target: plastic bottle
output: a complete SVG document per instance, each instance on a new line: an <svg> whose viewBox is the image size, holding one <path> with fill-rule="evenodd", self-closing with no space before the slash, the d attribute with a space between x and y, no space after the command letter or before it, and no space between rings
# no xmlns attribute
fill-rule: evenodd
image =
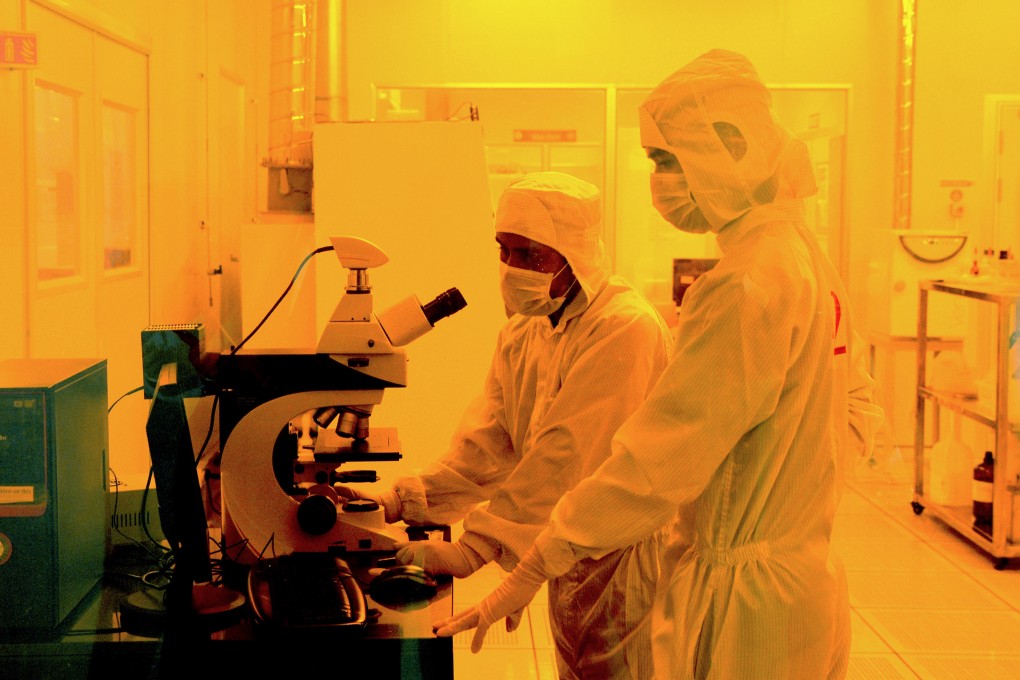
<svg viewBox="0 0 1020 680"><path fill-rule="evenodd" d="M989 536L992 532L993 512L993 496L994 458L991 451L986 451L982 462L974 468L973 473L972 493L973 503L974 529Z"/></svg>
<svg viewBox="0 0 1020 680"><path fill-rule="evenodd" d="M979 262L977 250L976 246L973 250L973 256L972 263L968 271L968 275L974 277L980 276L982 272L981 271L979 266Z"/></svg>
<svg viewBox="0 0 1020 680"><path fill-rule="evenodd" d="M930 457L929 482L925 488L930 488L930 497L932 501L941 505L962 506L964 509L971 500L971 492L967 487L967 476L974 454L961 439L961 417L959 413L954 413L954 431L951 437L943 437L933 446Z"/></svg>

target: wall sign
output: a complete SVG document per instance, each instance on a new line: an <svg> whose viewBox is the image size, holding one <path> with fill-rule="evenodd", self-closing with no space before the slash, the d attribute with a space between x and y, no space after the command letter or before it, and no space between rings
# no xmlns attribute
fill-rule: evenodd
<svg viewBox="0 0 1020 680"><path fill-rule="evenodd" d="M38 65L37 39L36 34L28 33L17 33L0 31L0 67L15 68L32 68Z"/></svg>
<svg viewBox="0 0 1020 680"><path fill-rule="evenodd" d="M540 142L545 143L568 142L577 142L577 134L576 130L527 130L515 129L513 135L514 142Z"/></svg>

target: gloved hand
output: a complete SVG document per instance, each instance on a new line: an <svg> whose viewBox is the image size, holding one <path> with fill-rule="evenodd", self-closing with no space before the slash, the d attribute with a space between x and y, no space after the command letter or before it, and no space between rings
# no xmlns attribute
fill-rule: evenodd
<svg viewBox="0 0 1020 680"><path fill-rule="evenodd" d="M363 499L375 501L384 511L384 515L386 523L394 523L401 519L402 504L399 496L394 488L374 486L367 484L346 485L342 484L334 484L334 488L339 496L343 499L348 500Z"/></svg>
<svg viewBox="0 0 1020 680"><path fill-rule="evenodd" d="M471 647L472 653L480 652L487 631L497 620L506 617L507 632L515 630L519 623L523 614L523 610L535 596L547 578L541 567L541 559L530 560L525 557L511 573L493 592L477 605L439 622L434 626L437 637L450 637L458 633L472 628L476 628Z"/></svg>
<svg viewBox="0 0 1020 680"><path fill-rule="evenodd" d="M460 542L452 543L435 540L419 540L421 541L399 542L395 544L397 561L404 565L413 564L422 568L432 574L448 574L458 578L467 577L485 564L485 559L476 551Z"/></svg>

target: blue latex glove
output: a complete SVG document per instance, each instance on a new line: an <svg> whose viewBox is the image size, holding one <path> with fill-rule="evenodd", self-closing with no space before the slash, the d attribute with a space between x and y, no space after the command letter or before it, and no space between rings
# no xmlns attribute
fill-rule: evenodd
<svg viewBox="0 0 1020 680"><path fill-rule="evenodd" d="M511 573L494 591L478 604L436 624L435 629L437 637L450 637L460 632L476 628L470 649L475 653L481 650L487 630L500 618L506 618L508 631L514 630L520 622L524 609L534 598L547 578L541 567L541 558L527 559L534 554L530 551Z"/></svg>
<svg viewBox="0 0 1020 680"><path fill-rule="evenodd" d="M485 564L485 560L474 550L459 542L453 543L435 540L421 540L423 541L399 542L395 544L397 561L404 565L412 564L421 567L431 574L448 574L458 578L467 577Z"/></svg>

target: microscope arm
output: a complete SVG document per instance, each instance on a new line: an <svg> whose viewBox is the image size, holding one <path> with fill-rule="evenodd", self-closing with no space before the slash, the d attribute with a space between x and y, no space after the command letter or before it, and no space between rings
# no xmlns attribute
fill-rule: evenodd
<svg viewBox="0 0 1020 680"><path fill-rule="evenodd" d="M396 542L407 540L406 532L398 525L386 525L382 508L368 511L348 512L338 506L336 521L326 528L314 527L314 534L298 520L302 501L287 494L278 484L273 467L273 447L281 430L292 419L307 411L330 406L379 404L383 390L334 390L291 393L265 402L254 408L238 422L227 441L222 454L221 470L222 516L224 538L232 553L245 553L250 562L260 555L284 554L297 551L364 550L389 551ZM238 550L237 543L247 545L247 551Z"/></svg>

